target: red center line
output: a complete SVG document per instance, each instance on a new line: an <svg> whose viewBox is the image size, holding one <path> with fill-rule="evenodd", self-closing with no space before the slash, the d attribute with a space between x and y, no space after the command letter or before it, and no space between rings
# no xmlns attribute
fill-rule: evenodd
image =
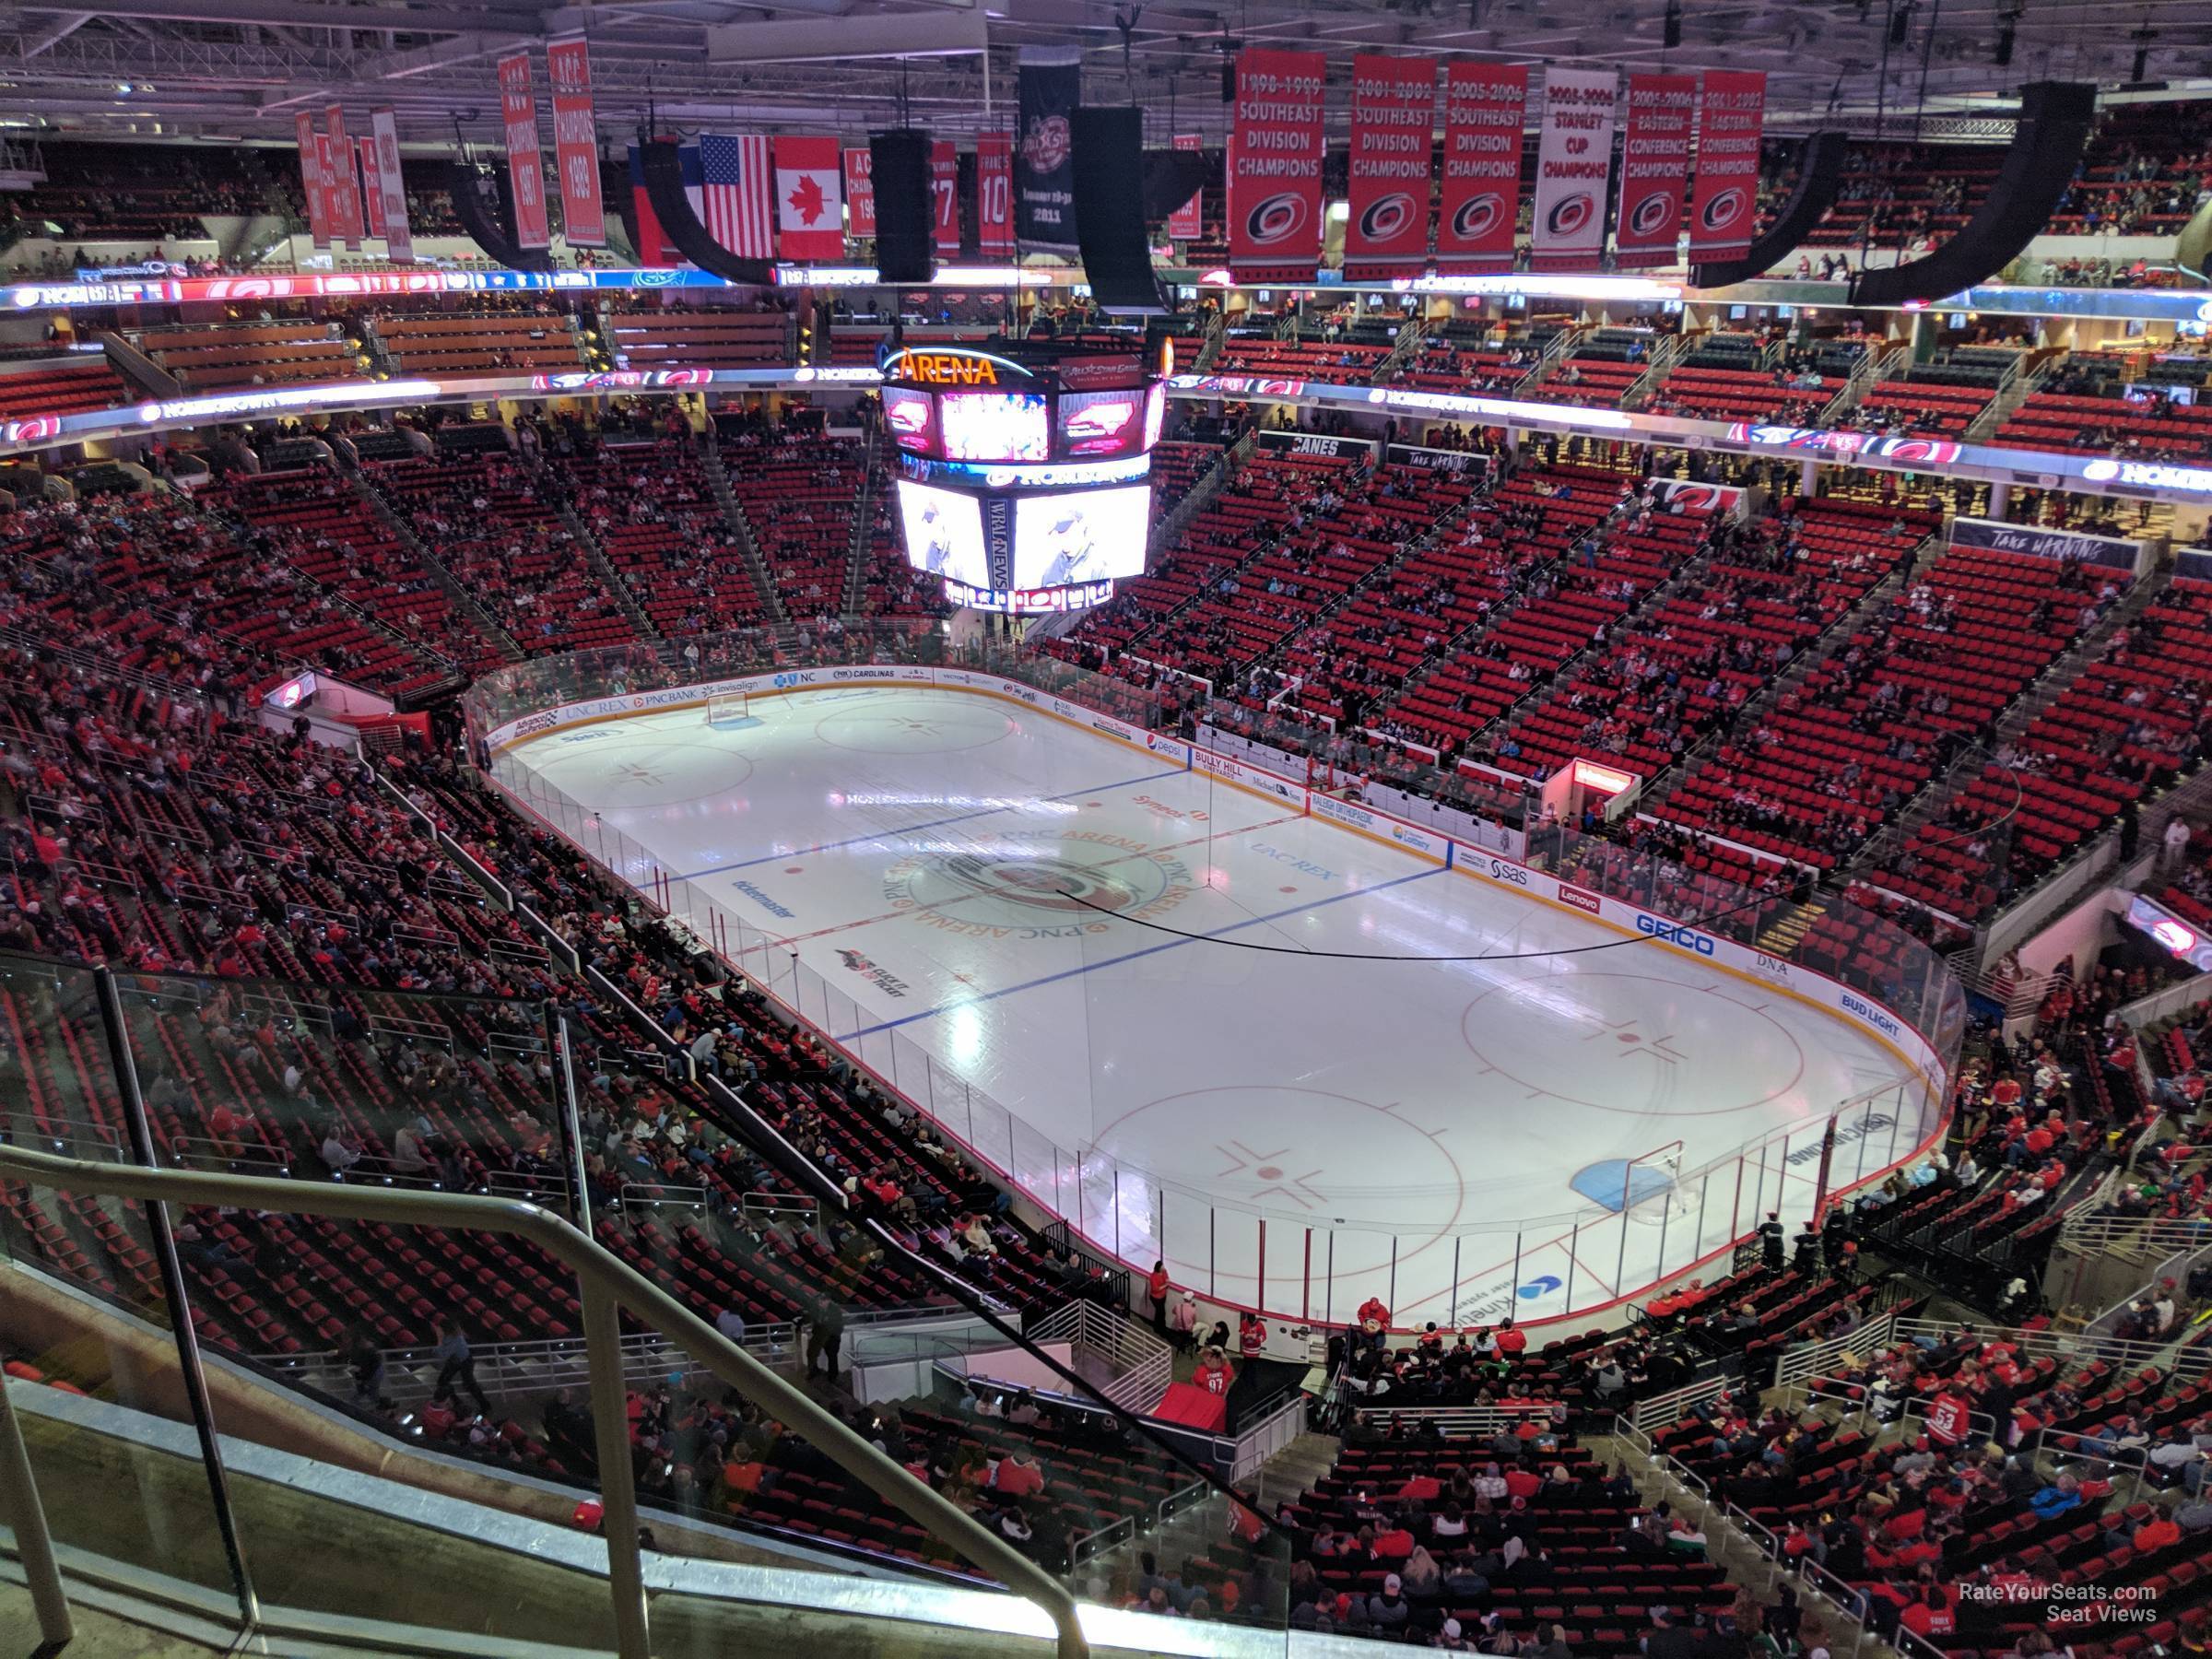
<svg viewBox="0 0 2212 1659"><path fill-rule="evenodd" d="M924 905L912 905L798 935L769 940L770 945L785 948L845 931L854 930L900 917L938 911L971 899L1004 897L988 892L971 892L952 896ZM1303 814L1290 813L1246 826L1215 829L1203 835L1102 860L1089 867L1102 870L1123 862L1147 859L1159 854L1207 841L1221 834L1239 835L1255 832L1302 818Z"/></svg>

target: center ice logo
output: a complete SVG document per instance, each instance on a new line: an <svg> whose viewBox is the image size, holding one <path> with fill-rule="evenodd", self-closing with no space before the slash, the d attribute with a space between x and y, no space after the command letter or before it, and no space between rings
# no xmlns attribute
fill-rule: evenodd
<svg viewBox="0 0 2212 1659"><path fill-rule="evenodd" d="M963 852L903 859L885 872L883 895L893 910L909 911L922 924L969 936L993 938L1074 937L1109 930L1108 913L1148 918L1176 907L1196 886L1185 863L1142 841L1104 832L1072 831L1061 836L1063 851L1006 853Z"/></svg>

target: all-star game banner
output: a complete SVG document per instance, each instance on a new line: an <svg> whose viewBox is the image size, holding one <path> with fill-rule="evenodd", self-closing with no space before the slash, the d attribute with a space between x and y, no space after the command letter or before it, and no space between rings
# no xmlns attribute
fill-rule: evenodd
<svg viewBox="0 0 2212 1659"><path fill-rule="evenodd" d="M1017 237L1022 248L1075 253L1077 247L1070 121L1081 97L1080 54L1075 48L1024 48L1018 69L1018 126L1015 169Z"/></svg>

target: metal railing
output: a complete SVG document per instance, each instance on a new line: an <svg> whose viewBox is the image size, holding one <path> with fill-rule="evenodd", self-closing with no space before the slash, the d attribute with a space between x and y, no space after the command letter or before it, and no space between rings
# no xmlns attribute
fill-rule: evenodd
<svg viewBox="0 0 2212 1659"><path fill-rule="evenodd" d="M785 1428L797 1433L878 1499L1047 1613L1057 1630L1057 1653L1071 1659L1088 1653L1072 1594L1038 1566L862 1438L803 1391L739 1348L672 1296L552 1213L528 1203L451 1194L306 1183L264 1178L85 1161L13 1147L0 1147L0 1178L84 1194L159 1205L229 1206L276 1214L492 1232L524 1241L575 1272L580 1290L617 1646L622 1659L650 1659L651 1647L626 1406L626 1359L618 1319L624 1311ZM18 1553L50 1641L69 1639L65 1602L29 1463L12 1413L0 1408L0 1502L13 1520ZM260 1616L242 1562L234 1562L243 1621L253 1627ZM218 1520L227 1512L218 1484L215 1487Z"/></svg>
<svg viewBox="0 0 2212 1659"><path fill-rule="evenodd" d="M1152 1331L1093 1300L1078 1300L1024 1327L1025 1337L1036 1344L1065 1340L1091 1350L1113 1368L1114 1375L1099 1391L1107 1399L1131 1412L1148 1413L1159 1403L1171 1379L1173 1349Z"/></svg>

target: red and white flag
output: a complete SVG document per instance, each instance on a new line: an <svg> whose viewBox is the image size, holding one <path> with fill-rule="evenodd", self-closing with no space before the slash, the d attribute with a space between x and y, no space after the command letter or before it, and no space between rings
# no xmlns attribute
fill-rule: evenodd
<svg viewBox="0 0 2212 1659"><path fill-rule="evenodd" d="M303 110L295 116L305 206L313 247L327 248L331 241L327 198L324 182L321 152L327 147L327 136L318 134L312 113Z"/></svg>
<svg viewBox="0 0 2212 1659"><path fill-rule="evenodd" d="M1456 62L1448 66L1445 78L1445 132L1441 168L1441 199L1436 238L1436 265L1439 275L1468 275L1510 270L1513 264L1522 185L1522 164L1528 82L1526 66Z"/></svg>
<svg viewBox="0 0 2212 1659"><path fill-rule="evenodd" d="M1246 48L1235 60L1236 88L1228 175L1230 265L1238 278L1247 281L1311 281L1322 253L1326 60L1323 53Z"/></svg>
<svg viewBox="0 0 2212 1659"><path fill-rule="evenodd" d="M1564 69L1553 65L1546 70L1532 243L1532 270L1597 270L1603 247L1606 189L1618 98L1617 71Z"/></svg>
<svg viewBox="0 0 2212 1659"><path fill-rule="evenodd" d="M545 195L539 135L530 57L526 50L498 60L497 67L504 132L510 164L516 244L524 249L545 249L550 241L549 214Z"/></svg>
<svg viewBox="0 0 2212 1659"><path fill-rule="evenodd" d="M932 143L930 156L930 179L933 211L933 248L940 255L957 256L961 249L958 191L958 153L954 142L939 139Z"/></svg>
<svg viewBox="0 0 2212 1659"><path fill-rule="evenodd" d="M1412 273L1425 263L1429 242L1430 189L1437 64L1434 58L1361 53L1355 56L1348 162L1348 217L1344 245L1344 275L1350 280L1371 280Z"/></svg>
<svg viewBox="0 0 2212 1659"><path fill-rule="evenodd" d="M1168 234L1172 241L1195 241L1203 232L1203 212L1204 190L1202 186L1184 203L1173 210L1168 221ZM1177 151L1196 152L1204 148L1203 135L1192 133L1174 135L1172 147Z"/></svg>
<svg viewBox="0 0 2212 1659"><path fill-rule="evenodd" d="M341 172L329 131L325 128L314 133L314 145L324 209L324 218L329 245L342 249L348 245L348 233L341 193Z"/></svg>
<svg viewBox="0 0 2212 1659"><path fill-rule="evenodd" d="M394 110L385 106L371 111L371 135L378 159L378 186L382 201L382 214L389 260L396 264L414 263L402 166Z"/></svg>
<svg viewBox="0 0 2212 1659"><path fill-rule="evenodd" d="M841 161L838 141L832 136L777 136L773 143L779 254L798 261L835 261L842 258Z"/></svg>
<svg viewBox="0 0 2212 1659"><path fill-rule="evenodd" d="M1688 179L1690 136L1697 97L1696 76L1638 72L1628 80L1615 238L1616 264L1623 268L1674 265Z"/></svg>
<svg viewBox="0 0 2212 1659"><path fill-rule="evenodd" d="M547 42L547 53L553 114L557 168L563 210L564 236L570 246L605 247L605 218L587 43L582 36L574 36Z"/></svg>
<svg viewBox="0 0 2212 1659"><path fill-rule="evenodd" d="M1698 118L1697 160L1689 218L1689 253L1692 260L1742 256L1748 250L1754 236L1765 88L1764 72L1708 71L1703 75Z"/></svg>
<svg viewBox="0 0 2212 1659"><path fill-rule="evenodd" d="M383 197L381 185L379 160L373 138L364 135L354 141L359 162L365 228L370 238L382 241L386 235Z"/></svg>
<svg viewBox="0 0 2212 1659"><path fill-rule="evenodd" d="M849 233L854 240L873 240L877 234L876 210L872 176L872 152L867 147L853 147L843 150L843 176L845 199L849 213Z"/></svg>
<svg viewBox="0 0 2212 1659"><path fill-rule="evenodd" d="M712 240L741 258L767 260L774 257L771 226L771 192L776 188L768 136L702 135L698 145L703 188L703 221Z"/></svg>
<svg viewBox="0 0 2212 1659"><path fill-rule="evenodd" d="M979 135L976 150L976 194L980 255L989 258L1012 257L1016 247L1012 204L1013 149L1010 133Z"/></svg>

